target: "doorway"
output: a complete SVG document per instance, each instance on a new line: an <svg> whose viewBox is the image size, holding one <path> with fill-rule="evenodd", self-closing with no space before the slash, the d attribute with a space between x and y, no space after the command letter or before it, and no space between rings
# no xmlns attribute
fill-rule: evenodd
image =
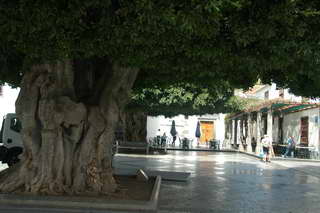
<svg viewBox="0 0 320 213"><path fill-rule="evenodd" d="M301 132L300 145L304 146L308 146L308 117L306 116L307 117L302 117L301 120Z"/></svg>
<svg viewBox="0 0 320 213"><path fill-rule="evenodd" d="M284 143L283 138L283 117L280 117L279 115L278 120L279 118L278 123L278 143L282 144Z"/></svg>
<svg viewBox="0 0 320 213"><path fill-rule="evenodd" d="M214 125L213 121L200 121L201 133L200 142L201 144L205 144L210 141L210 140L214 138L215 134L214 136Z"/></svg>

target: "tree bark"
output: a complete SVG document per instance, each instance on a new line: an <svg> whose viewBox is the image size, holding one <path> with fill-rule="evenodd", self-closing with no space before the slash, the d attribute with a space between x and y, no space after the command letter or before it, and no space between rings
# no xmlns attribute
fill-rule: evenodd
<svg viewBox="0 0 320 213"><path fill-rule="evenodd" d="M114 138L114 128L120 113L128 98L129 93L138 73L138 69L127 69L111 63L107 58L93 58L95 59L61 61L53 64L34 65L29 72L25 73L21 86L21 91L16 103L16 112L22 123L22 137L24 146L23 159L16 165L1 173L0 180L0 192L29 192L35 194L48 194L52 195L65 194L101 194L113 192L116 188L116 184L113 178L111 165L112 157L112 146Z"/></svg>
<svg viewBox="0 0 320 213"><path fill-rule="evenodd" d="M147 114L143 112L124 111L121 116L122 125L121 123L121 125L124 129L125 136L125 140L130 141L135 141L142 142L146 141L147 133Z"/></svg>

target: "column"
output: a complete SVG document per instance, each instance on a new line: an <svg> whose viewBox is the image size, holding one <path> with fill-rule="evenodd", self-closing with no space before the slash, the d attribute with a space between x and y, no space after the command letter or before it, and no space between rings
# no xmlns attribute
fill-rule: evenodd
<svg viewBox="0 0 320 213"><path fill-rule="evenodd" d="M260 153L261 151L261 112L257 112L257 124L256 122L257 130L257 139L256 137L257 142L256 153Z"/></svg>
<svg viewBox="0 0 320 213"><path fill-rule="evenodd" d="M236 120L232 120L232 133L231 142L232 148L235 143L236 131L236 124L235 126Z"/></svg>
<svg viewBox="0 0 320 213"><path fill-rule="evenodd" d="M236 144L240 146L241 141L240 143L241 131L241 120L237 120L237 136L236 140L237 140Z"/></svg>
<svg viewBox="0 0 320 213"><path fill-rule="evenodd" d="M252 141L252 120L251 120L252 118L251 113L248 113L247 120L248 129L247 136L247 141L246 139L247 145L247 152L252 152L251 139Z"/></svg>
<svg viewBox="0 0 320 213"><path fill-rule="evenodd" d="M239 150L241 151L244 151L244 148L242 144L243 127L243 122L244 124L243 119L243 117L241 117L241 119L239 121L239 135L238 140L239 138L239 144L238 142L239 146Z"/></svg>
<svg viewBox="0 0 320 213"><path fill-rule="evenodd" d="M273 139L273 119L272 112L270 109L267 114L267 133L270 138Z"/></svg>

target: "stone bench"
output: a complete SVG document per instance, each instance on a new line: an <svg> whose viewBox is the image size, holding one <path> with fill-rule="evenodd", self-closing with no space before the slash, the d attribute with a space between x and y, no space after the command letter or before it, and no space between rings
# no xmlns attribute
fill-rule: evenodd
<svg viewBox="0 0 320 213"><path fill-rule="evenodd" d="M116 146L116 153L120 152L119 151L119 149L136 150L145 150L147 155L148 153L149 155L149 147L150 149L149 143L145 142L128 141L117 141Z"/></svg>

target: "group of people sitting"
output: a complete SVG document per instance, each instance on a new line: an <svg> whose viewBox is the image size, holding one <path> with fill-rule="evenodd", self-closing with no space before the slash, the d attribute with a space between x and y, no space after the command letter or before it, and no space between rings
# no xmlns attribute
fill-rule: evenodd
<svg viewBox="0 0 320 213"><path fill-rule="evenodd" d="M163 135L157 134L156 139L157 146L161 146L162 147L166 146L167 140L167 136L165 132L164 131ZM160 128L158 131L160 132Z"/></svg>

